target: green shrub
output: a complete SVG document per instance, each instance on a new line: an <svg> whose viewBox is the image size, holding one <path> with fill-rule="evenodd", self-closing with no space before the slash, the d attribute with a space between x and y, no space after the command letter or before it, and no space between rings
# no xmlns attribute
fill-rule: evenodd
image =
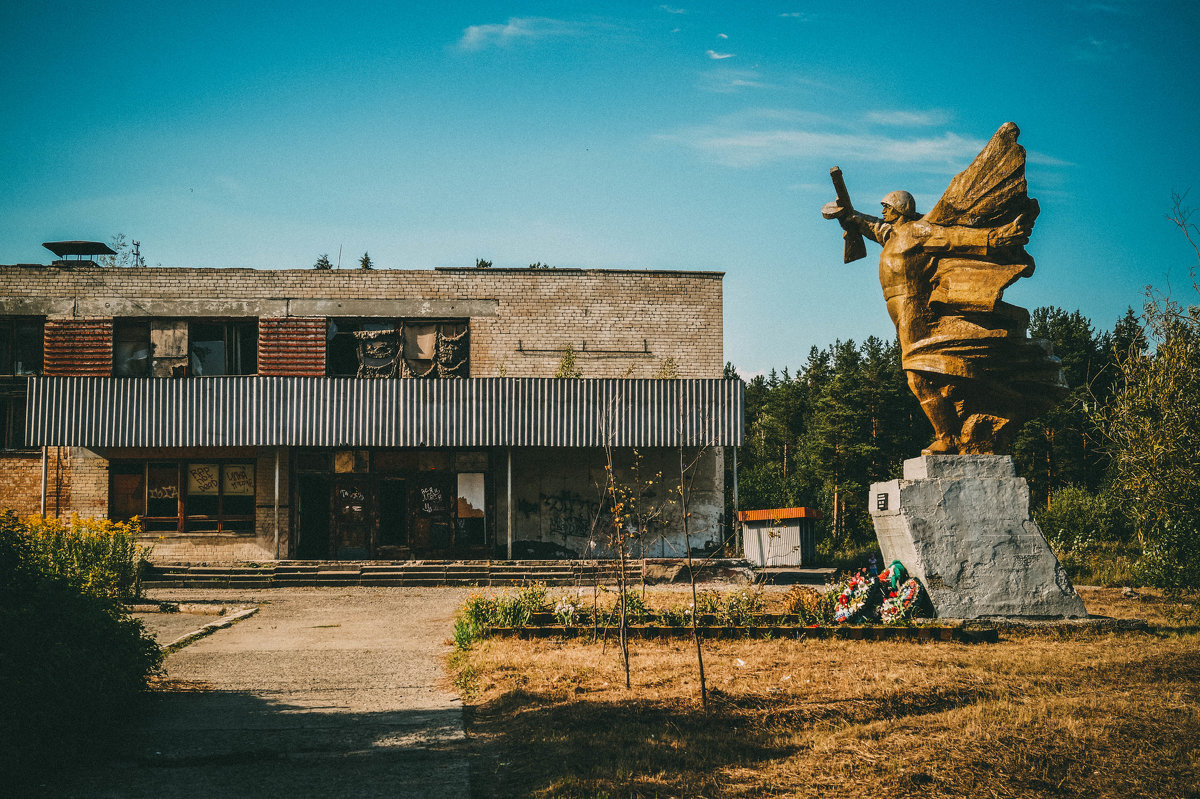
<svg viewBox="0 0 1200 799"><path fill-rule="evenodd" d="M723 609L723 602L720 594L711 590L698 592L696 602L696 612L702 616L710 615L715 616L719 616Z"/></svg>
<svg viewBox="0 0 1200 799"><path fill-rule="evenodd" d="M468 649L474 642L482 637L488 626L494 623L495 613L494 606L496 601L492 597L480 594L472 594L459 609L455 619L454 640L456 648L460 650Z"/></svg>
<svg viewBox="0 0 1200 799"><path fill-rule="evenodd" d="M36 763L72 762L98 742L118 740L111 729L129 716L152 676L161 670L162 650L114 596L114 583L83 577L103 571L91 569L86 557L61 558L46 549L46 541L9 511L0 512L0 719L0 764L8 774L37 774ZM78 568L68 569L63 565L74 562Z"/></svg>
<svg viewBox="0 0 1200 799"><path fill-rule="evenodd" d="M635 591L631 590L626 592L626 616L628 621L635 623L640 623L653 613L640 594ZM614 618L616 613L619 609L614 609Z"/></svg>
<svg viewBox="0 0 1200 799"><path fill-rule="evenodd" d="M692 608L689 606L682 606L676 605L661 612L660 618L664 626L673 627L689 627L692 623Z"/></svg>
<svg viewBox="0 0 1200 799"><path fill-rule="evenodd" d="M515 594L496 596L473 594L463 604L456 615L454 633L455 646L460 650L465 650L484 636L489 627L520 627L528 624L533 614L547 610L547 588L542 584L534 584L521 589Z"/></svg>
<svg viewBox="0 0 1200 799"><path fill-rule="evenodd" d="M1110 492L1091 493L1081 486L1069 485L1051 492L1047 507L1036 509L1034 515L1048 541L1056 551L1067 552L1091 546L1098 542L1108 543L1129 539L1131 532L1127 518L1120 502Z"/></svg>
<svg viewBox="0 0 1200 799"><path fill-rule="evenodd" d="M534 584L521 589L514 595L503 595L492 601L492 617L489 623L491 626L508 627L520 627L528 624L533 614L546 610L548 593L546 587L541 584Z"/></svg>
<svg viewBox="0 0 1200 799"><path fill-rule="evenodd" d="M727 594L720 612L721 619L730 626L747 627L756 625L764 609L763 598L759 592L751 589L744 589Z"/></svg>
<svg viewBox="0 0 1200 799"><path fill-rule="evenodd" d="M1071 580L1075 582L1108 585L1126 585L1139 582L1138 571L1142 568L1141 555L1124 503L1111 492L1104 491L1094 494L1079 486L1067 486L1051 492L1047 506L1034 511L1035 518Z"/></svg>
<svg viewBox="0 0 1200 799"><path fill-rule="evenodd" d="M141 527L137 519L127 523L73 516L68 522L34 515L21 519L20 524L28 538L33 555L42 565L45 572L74 586L85 593L130 599L140 595L142 567L150 551L135 543Z"/></svg>

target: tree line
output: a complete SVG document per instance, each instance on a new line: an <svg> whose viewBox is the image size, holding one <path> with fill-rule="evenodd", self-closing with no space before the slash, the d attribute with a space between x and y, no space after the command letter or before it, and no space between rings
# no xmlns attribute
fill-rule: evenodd
<svg viewBox="0 0 1200 799"><path fill-rule="evenodd" d="M1025 423L1014 440L1016 471L1028 481L1036 517L1072 575L1107 582L1144 582L1165 585L1192 585L1200 568L1200 328L1200 310L1151 293L1140 317L1131 308L1107 330L1098 330L1081 312L1055 307L1036 308L1031 314L1030 336L1051 341L1071 392L1057 407ZM838 341L824 349L813 347L795 373L773 371L750 380L746 388L746 439L738 454L739 505L742 509L807 506L823 510L820 551L835 564L863 558L876 544L867 504L870 483L900 478L903 459L916 457L932 438L931 427L906 384L898 343L871 337L862 342ZM726 377L737 377L733 365L726 364Z"/></svg>

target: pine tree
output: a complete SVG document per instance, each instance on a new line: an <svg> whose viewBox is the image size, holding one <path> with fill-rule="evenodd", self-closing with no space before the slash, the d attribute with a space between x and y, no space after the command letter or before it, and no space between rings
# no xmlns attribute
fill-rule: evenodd
<svg viewBox="0 0 1200 799"><path fill-rule="evenodd" d="M1098 446L1099 433L1086 410L1091 397L1093 381L1112 363L1102 338L1097 336L1090 321L1078 311L1070 312L1054 307L1036 308L1031 315L1030 337L1049 340L1062 364L1063 374L1071 392L1062 402L1023 425L1014 441L1014 457L1019 473L1028 480L1035 506L1047 503L1051 492L1069 485L1079 485L1091 491L1097 491L1105 479L1108 459Z"/></svg>
<svg viewBox="0 0 1200 799"><path fill-rule="evenodd" d="M322 270L330 270L333 268L328 256L328 254L321 254L314 265L313 269Z"/></svg>
<svg viewBox="0 0 1200 799"><path fill-rule="evenodd" d="M374 268L373 263L368 253L364 252L363 256L359 259L360 268L365 270L369 270Z"/></svg>

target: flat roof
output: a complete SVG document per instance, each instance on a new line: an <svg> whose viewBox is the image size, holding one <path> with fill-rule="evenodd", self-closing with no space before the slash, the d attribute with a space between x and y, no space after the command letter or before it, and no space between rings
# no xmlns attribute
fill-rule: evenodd
<svg viewBox="0 0 1200 799"><path fill-rule="evenodd" d="M806 507L793 507L789 508L783 508L739 511L738 516L739 520L744 522L755 521L764 521L771 522L797 518L821 519L823 515L822 510Z"/></svg>
<svg viewBox="0 0 1200 799"><path fill-rule="evenodd" d="M61 258L71 255L81 256L100 255L116 255L116 252L103 242L75 240L71 241L46 242L42 245Z"/></svg>

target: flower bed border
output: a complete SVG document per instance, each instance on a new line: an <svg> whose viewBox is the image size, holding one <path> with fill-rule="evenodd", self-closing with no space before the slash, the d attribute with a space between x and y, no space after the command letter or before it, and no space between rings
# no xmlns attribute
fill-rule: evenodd
<svg viewBox="0 0 1200 799"><path fill-rule="evenodd" d="M940 626L866 626L848 625L811 627L799 626L704 626L697 628L701 638L708 639L782 638L795 639L839 639L873 641L936 641L970 643L994 643L998 641L998 632L995 628L968 629ZM532 639L594 637L597 629L589 626L535 625L518 627L489 627L482 633L482 637L528 640ZM690 627L672 627L630 624L627 629L631 637L645 639L689 639L693 635ZM614 627L600 627L600 634L617 635Z"/></svg>

